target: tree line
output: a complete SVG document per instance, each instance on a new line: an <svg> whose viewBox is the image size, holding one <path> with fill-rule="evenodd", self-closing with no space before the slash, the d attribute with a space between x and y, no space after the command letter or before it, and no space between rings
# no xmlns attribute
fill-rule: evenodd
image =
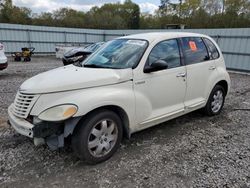
<svg viewBox="0 0 250 188"><path fill-rule="evenodd" d="M154 14L145 13L141 13L139 6L130 0L125 0L124 3L109 3L99 7L92 7L89 11L85 12L67 8L61 8L52 12L33 13L30 8L14 6L11 0L1 0L0 5L0 23L26 24L31 25L56 26L61 27L89 28L100 29L156 29L165 28L170 24L181 24L185 25L189 28L239 28L250 27L250 0L179 0L179 2L168 0L161 0L159 8Z"/></svg>

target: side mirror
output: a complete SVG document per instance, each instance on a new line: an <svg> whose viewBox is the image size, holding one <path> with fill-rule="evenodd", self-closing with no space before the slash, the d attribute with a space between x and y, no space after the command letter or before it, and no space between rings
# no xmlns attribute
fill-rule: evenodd
<svg viewBox="0 0 250 188"><path fill-rule="evenodd" d="M168 65L166 61L162 60L158 60L152 63L152 64L145 67L144 69L144 73L148 73L155 72L162 70L164 70L168 68Z"/></svg>

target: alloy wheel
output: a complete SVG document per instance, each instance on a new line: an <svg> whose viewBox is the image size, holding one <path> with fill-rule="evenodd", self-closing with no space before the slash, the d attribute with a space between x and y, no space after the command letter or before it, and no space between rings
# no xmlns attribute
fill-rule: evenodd
<svg viewBox="0 0 250 188"><path fill-rule="evenodd" d="M114 147L118 137L118 130L117 125L113 120L109 119L103 119L94 125L89 135L88 140L88 149L92 156L97 157L102 157L108 154L113 148Z"/></svg>
<svg viewBox="0 0 250 188"><path fill-rule="evenodd" d="M211 105L211 108L213 112L214 113L215 113L219 112L222 107L224 99L223 92L220 90L218 90L214 93L213 98Z"/></svg>

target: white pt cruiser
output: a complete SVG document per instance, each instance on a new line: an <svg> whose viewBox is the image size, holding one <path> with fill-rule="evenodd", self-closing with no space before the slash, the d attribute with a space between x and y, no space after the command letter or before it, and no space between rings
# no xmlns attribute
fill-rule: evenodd
<svg viewBox="0 0 250 188"><path fill-rule="evenodd" d="M226 69L222 54L214 40L206 35L187 33L150 33L127 36L110 41L90 56L84 62L59 68L43 73L29 79L22 84L16 96L14 103L8 108L9 122L18 133L33 138L36 145L46 143L52 149L64 146L65 138L70 138L73 150L78 157L90 163L97 163L106 160L112 156L118 148L123 136L129 137L136 132L199 109L203 109L206 114L210 116L219 114L222 110L225 98L229 91L230 85L230 79Z"/></svg>

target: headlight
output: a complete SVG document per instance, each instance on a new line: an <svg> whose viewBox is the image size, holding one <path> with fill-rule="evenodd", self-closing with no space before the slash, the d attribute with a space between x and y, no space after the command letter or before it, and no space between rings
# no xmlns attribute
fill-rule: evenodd
<svg viewBox="0 0 250 188"><path fill-rule="evenodd" d="M42 112L38 117L40 119L46 121L62 121L67 119L71 117L76 113L78 109L77 106L73 105L59 105L61 106L56 106L48 109Z"/></svg>

